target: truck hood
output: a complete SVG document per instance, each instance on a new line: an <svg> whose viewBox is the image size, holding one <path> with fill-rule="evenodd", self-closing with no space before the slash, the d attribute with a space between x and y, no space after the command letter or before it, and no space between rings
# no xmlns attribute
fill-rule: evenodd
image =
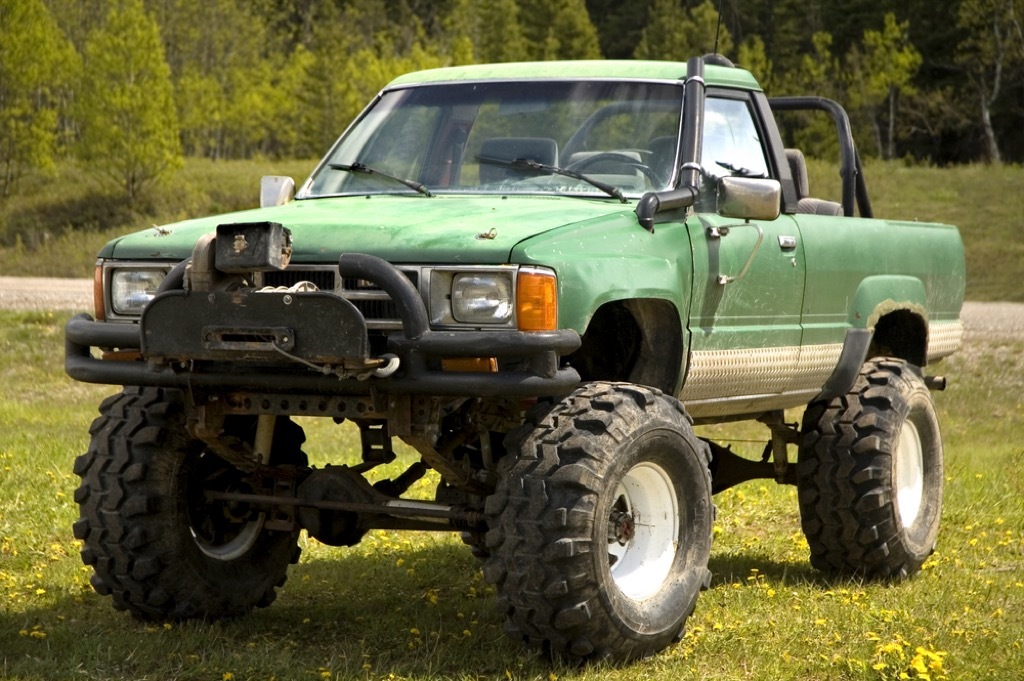
<svg viewBox="0 0 1024 681"><path fill-rule="evenodd" d="M373 254L392 262L431 262L493 264L507 263L513 246L530 237L569 224L595 219L627 216L634 220L633 206L612 200L549 196L415 196L373 195L297 200L283 206L238 212L180 222L131 234L108 243L98 255L109 258L182 260L190 255L197 239L223 223L277 221L292 231L294 263L334 262L344 252Z"/></svg>

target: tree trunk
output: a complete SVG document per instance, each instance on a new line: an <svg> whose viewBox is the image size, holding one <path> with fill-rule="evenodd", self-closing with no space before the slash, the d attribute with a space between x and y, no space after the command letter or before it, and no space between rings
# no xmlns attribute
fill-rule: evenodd
<svg viewBox="0 0 1024 681"><path fill-rule="evenodd" d="M991 120L989 101L983 95L981 98L981 117L985 140L985 154L988 162L994 164L1001 164L1001 156Z"/></svg>
<svg viewBox="0 0 1024 681"><path fill-rule="evenodd" d="M888 101L889 99L889 110L888 123L886 151L883 157L887 160L894 158L894 153L895 119L896 105L897 87L891 86L889 92Z"/></svg>

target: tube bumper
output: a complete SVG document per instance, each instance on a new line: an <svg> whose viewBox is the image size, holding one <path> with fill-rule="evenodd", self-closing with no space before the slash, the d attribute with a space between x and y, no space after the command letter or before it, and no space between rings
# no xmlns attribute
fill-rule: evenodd
<svg viewBox="0 0 1024 681"><path fill-rule="evenodd" d="M482 331L431 331L422 298L404 275L384 260L364 254L345 254L338 264L343 275L369 279L388 292L397 307L403 328L388 335L387 348L401 359L399 371L385 378L353 378L318 371L311 366L337 367L369 360L366 322L353 304L331 293L231 292L187 292L178 290L161 293L148 304L139 325L99 322L84 314L72 318L65 327L65 370L72 379L90 383L190 389L336 395L364 395L371 391L444 396L519 397L558 395L570 392L581 380L575 369L560 366L560 358L580 347L580 335L572 330L525 332L510 330ZM518 370L491 372L448 372L440 369L440 358L493 357ZM140 352L142 360L101 359L93 355L92 347Z"/></svg>

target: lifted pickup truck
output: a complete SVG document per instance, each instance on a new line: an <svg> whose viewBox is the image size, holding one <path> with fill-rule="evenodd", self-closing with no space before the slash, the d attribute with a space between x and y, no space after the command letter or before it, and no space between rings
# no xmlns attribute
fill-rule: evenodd
<svg viewBox="0 0 1024 681"><path fill-rule="evenodd" d="M796 485L811 562L821 570L895 579L915 573L935 546L941 506L942 443L930 393L943 379L923 376L923 367L957 350L965 272L961 238L954 226L874 219L846 116L836 103L816 97L768 99L750 74L712 55L680 63L606 61L468 66L413 73L392 81L352 124L297 192L290 178L263 178L260 209L188 221L115 239L100 252L96 270L96 317L76 316L66 326L66 370L76 380L125 386L101 405L89 448L75 463L81 516L74 529L97 591L144 619L233 616L270 603L297 556L300 530L329 545L352 546L374 528L458 531L479 557L513 636L562 658L623 660L655 653L679 638L702 588L708 587L714 493L755 477ZM842 202L812 198L801 152L785 148L772 111L815 108L835 117L841 152ZM309 467L297 416L352 421L361 433L361 463ZM694 424L756 419L767 427L763 461L744 458L694 433ZM364 474L395 459L394 437L419 454L401 475L371 484ZM434 500L402 498L431 469L439 479ZM784 410L805 407L802 425L787 423Z"/></svg>

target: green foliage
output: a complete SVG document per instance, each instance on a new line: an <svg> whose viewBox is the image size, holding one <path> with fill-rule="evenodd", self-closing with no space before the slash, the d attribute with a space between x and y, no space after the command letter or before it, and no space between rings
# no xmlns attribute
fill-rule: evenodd
<svg viewBox="0 0 1024 681"><path fill-rule="evenodd" d="M321 153L393 73L436 65L563 58L638 57L681 60L712 50L720 4L724 14L719 52L755 70L769 94L823 94L837 98L848 107L864 151L891 157L907 156L940 162L1002 157L1001 146L1016 160L1024 147L1013 104L1024 90L1020 32L1021 0L746 0L739 2L656 0L497 0L485 3L472 0L349 0L322 3L305 0L211 0L202 4L180 0L141 0L159 26L172 81L183 154L213 158L290 157ZM112 0L26 0L18 9L44 2L61 30L79 54L84 54L87 38L101 28ZM81 84L73 78L38 118L39 130L56 130L69 141L79 140L87 122L66 105L81 99ZM821 43L815 34L832 36L828 50L839 70L823 65L833 75L822 82L806 63L821 56ZM42 65L54 50L39 50Z"/></svg>
<svg viewBox="0 0 1024 681"><path fill-rule="evenodd" d="M203 3L166 3L154 8L172 75L184 154L214 158L246 158L255 154L297 155L297 133L290 125L297 113L298 106L295 97L301 80L296 80L296 70L304 67L306 53L300 45L293 60L286 60L282 51L276 47L263 18L235 0L213 0Z"/></svg>
<svg viewBox="0 0 1024 681"><path fill-rule="evenodd" d="M778 78L778 89L775 94L805 94L809 92L834 99L841 99L839 90L842 68L839 59L833 56L832 48L833 38L829 32L817 32L812 37L812 51L801 58L798 69L785 72ZM787 145L799 148L807 155L836 160L839 154L835 124L827 114L818 112L795 112L782 114L777 117Z"/></svg>
<svg viewBox="0 0 1024 681"><path fill-rule="evenodd" d="M555 59L597 59L601 57L599 42L596 29L591 22L586 10L584 0L564 0L558 4L548 33L542 58L546 60Z"/></svg>
<svg viewBox="0 0 1024 681"><path fill-rule="evenodd" d="M764 42L759 36L754 35L747 38L737 47L737 65L750 71L765 91L772 92L775 78L773 61L767 55Z"/></svg>
<svg viewBox="0 0 1024 681"><path fill-rule="evenodd" d="M1021 25L1024 20L1024 0L966 0L960 4L956 25L965 31L965 37L957 48L956 61L964 69L974 88L976 105L980 115L981 128L984 135L986 159L991 162L1000 162L1002 157L992 124L991 111L1004 90L1004 79L1009 79L1011 73L1024 71L1024 32Z"/></svg>
<svg viewBox="0 0 1024 681"><path fill-rule="evenodd" d="M692 9L686 9L674 0L654 0L649 21L633 56L638 59L686 61L689 57L698 56L713 51L716 33L718 30L718 53L729 55L732 51L732 37L727 27L718 28L718 13L715 5L711 0L707 0Z"/></svg>
<svg viewBox="0 0 1024 681"><path fill-rule="evenodd" d="M54 18L40 0L0 0L0 200L9 197L17 181L27 172L34 170L52 170L58 139L58 114L61 101L66 95L65 87L73 77L78 67L77 55L58 28Z"/></svg>
<svg viewBox="0 0 1024 681"><path fill-rule="evenodd" d="M163 174L180 166L182 162L178 126L169 67L166 62L157 23L143 8L141 0L124 0L111 6L106 25L92 34L86 43L84 77L77 104L77 111L82 130L79 146L79 156L98 171L118 184L132 204L144 188Z"/></svg>
<svg viewBox="0 0 1024 681"><path fill-rule="evenodd" d="M398 28L390 23L393 11L384 1L374 1L350 5L340 10L329 4L321 7L310 32L310 52L303 55L303 64L294 63L289 68L290 82L295 88L291 101L295 106L292 122L280 121L281 125L297 126L304 136L298 140L299 150L305 155L322 154L386 83L402 73L445 65L436 46L424 36L422 24L410 14L404 27Z"/></svg>
<svg viewBox="0 0 1024 681"><path fill-rule="evenodd" d="M912 80L921 64L921 55L910 42L908 36L909 22L898 23L893 13L886 13L883 30L865 30L863 41L863 52L854 45L846 59L846 77L848 108L853 118L858 113L867 119L871 127L878 154L884 158L893 158L895 151L895 134L898 96L902 93L913 93L914 89ZM887 132L884 144L879 120L883 117L887 119Z"/></svg>
<svg viewBox="0 0 1024 681"><path fill-rule="evenodd" d="M584 0L519 0L519 19L526 42L526 54L529 59L543 60L560 59L592 59L601 57L599 38L586 8Z"/></svg>
<svg viewBox="0 0 1024 681"><path fill-rule="evenodd" d="M591 18L598 32L601 49L604 56L609 59L627 59L632 57L642 32L648 21L652 0L634 0L630 2L619 0L588 0L586 4Z"/></svg>
<svg viewBox="0 0 1024 681"><path fill-rule="evenodd" d="M865 31L863 40L866 70L864 87L867 97L872 97L880 100L889 96L893 91L910 87L914 75L921 64L921 55L909 41L909 21L897 22L894 14L888 12L884 18L884 26L881 31L873 30Z"/></svg>

